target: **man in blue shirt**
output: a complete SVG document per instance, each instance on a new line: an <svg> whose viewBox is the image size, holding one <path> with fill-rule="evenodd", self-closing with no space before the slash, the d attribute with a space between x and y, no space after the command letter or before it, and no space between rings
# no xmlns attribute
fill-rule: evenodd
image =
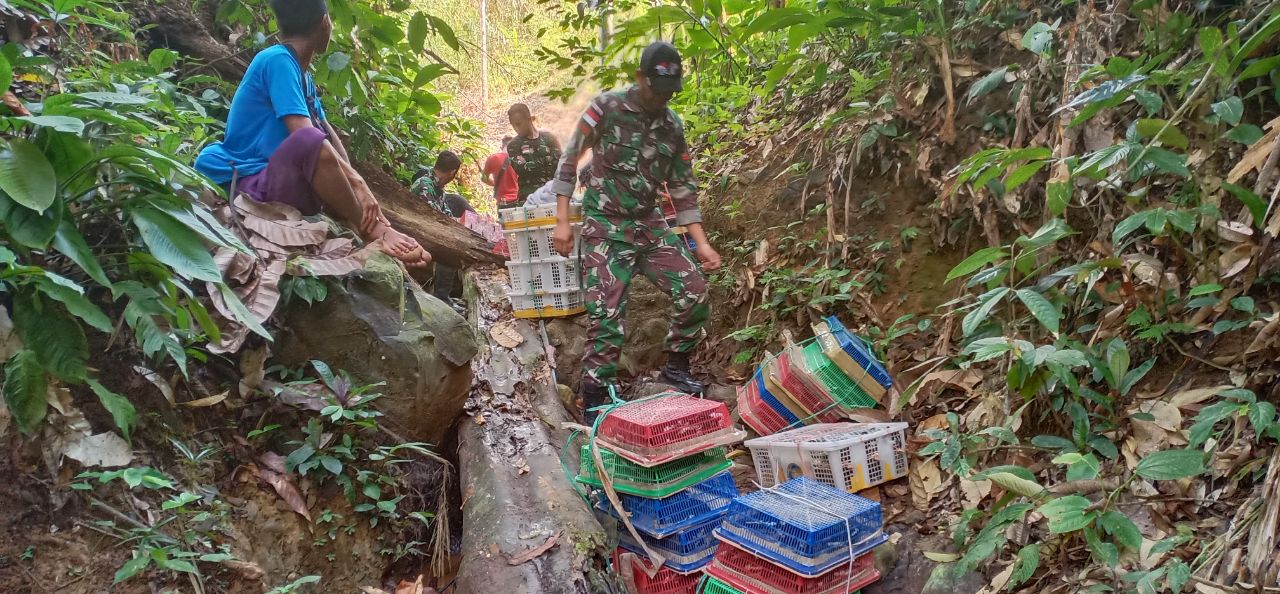
<svg viewBox="0 0 1280 594"><path fill-rule="evenodd" d="M234 179L237 190L260 202L280 202L295 207L306 216L325 212L357 230L366 241L382 240L385 251L412 267L426 266L432 258L415 240L392 228L363 178L353 168L347 153L318 100L316 86L308 70L313 59L327 50L333 28L325 0L270 0L278 24L281 43L255 55L232 101L224 142L208 145L197 158L196 168L217 183L229 188Z"/></svg>

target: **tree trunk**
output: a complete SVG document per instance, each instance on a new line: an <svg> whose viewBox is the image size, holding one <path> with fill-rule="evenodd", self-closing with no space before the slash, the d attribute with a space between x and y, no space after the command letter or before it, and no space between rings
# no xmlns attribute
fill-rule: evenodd
<svg viewBox="0 0 1280 594"><path fill-rule="evenodd" d="M463 556L457 580L459 592L488 592L506 594L583 594L589 592L623 592L602 568L609 538L584 501L576 494L560 463L560 451L535 407L535 402L551 403L558 399L538 332L529 322L513 318L505 305L506 276L496 267L473 269L466 276L466 297L483 345L473 364L476 379L467 409L472 418L461 421L459 454L463 504ZM512 330L524 341L512 349L502 346L490 331L495 327ZM564 418L563 410L547 416Z"/></svg>

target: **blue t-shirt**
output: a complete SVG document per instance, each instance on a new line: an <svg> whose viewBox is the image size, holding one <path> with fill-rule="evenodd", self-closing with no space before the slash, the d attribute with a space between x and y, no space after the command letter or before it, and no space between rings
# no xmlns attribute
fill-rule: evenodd
<svg viewBox="0 0 1280 594"><path fill-rule="evenodd" d="M305 74L307 89L305 96L302 87L303 71L287 46L277 45L257 53L249 66L234 96L229 113L224 142L211 144L204 148L196 160L196 169L220 185L232 181L232 162L243 178L265 170L269 158L289 135L289 130L282 119L287 116L310 116L307 104L307 96L313 99L319 119L325 120L324 110L316 98L315 82L310 73Z"/></svg>

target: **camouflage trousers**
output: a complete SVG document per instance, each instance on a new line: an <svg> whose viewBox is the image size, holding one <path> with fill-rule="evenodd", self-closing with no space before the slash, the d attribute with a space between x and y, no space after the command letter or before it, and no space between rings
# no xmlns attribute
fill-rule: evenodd
<svg viewBox="0 0 1280 594"><path fill-rule="evenodd" d="M630 284L637 271L671 297L675 310L671 328L665 340L665 350L669 353L686 353L692 351L705 335L704 329L711 312L706 280L681 238L669 230L663 230L654 243L641 245L598 238L582 237L583 263L586 274L586 310L590 322L583 358L583 381L603 386L612 383L617 374L624 340L624 324Z"/></svg>

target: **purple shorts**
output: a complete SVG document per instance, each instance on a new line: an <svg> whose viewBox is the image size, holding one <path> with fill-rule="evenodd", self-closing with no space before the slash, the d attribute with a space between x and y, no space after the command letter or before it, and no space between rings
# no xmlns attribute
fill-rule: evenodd
<svg viewBox="0 0 1280 594"><path fill-rule="evenodd" d="M239 180L237 189L259 202L279 202L295 207L305 216L319 215L323 205L311 186L320 153L327 136L321 129L308 127L296 131L288 136L270 157L266 169Z"/></svg>

